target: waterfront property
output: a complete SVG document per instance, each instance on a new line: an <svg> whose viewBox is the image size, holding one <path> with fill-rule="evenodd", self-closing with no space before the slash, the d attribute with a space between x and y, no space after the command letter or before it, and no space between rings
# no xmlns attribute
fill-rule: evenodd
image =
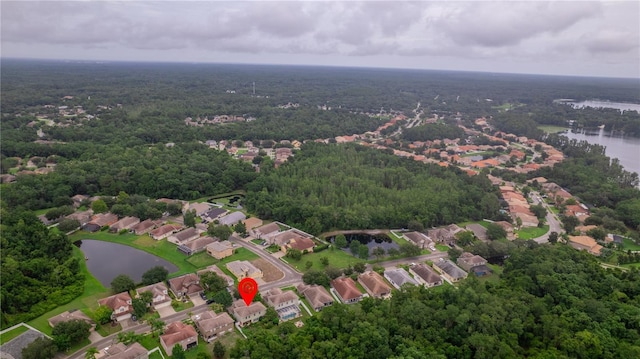
<svg viewBox="0 0 640 359"><path fill-rule="evenodd" d="M127 319L131 318L132 312L133 314L132 300L128 292L122 292L99 300L98 303L101 306L105 306L109 308L113 311L112 316L112 320L120 322L124 321Z"/></svg>

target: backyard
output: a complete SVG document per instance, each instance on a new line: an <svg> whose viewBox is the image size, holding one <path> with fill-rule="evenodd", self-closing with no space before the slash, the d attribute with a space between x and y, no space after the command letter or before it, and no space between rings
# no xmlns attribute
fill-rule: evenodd
<svg viewBox="0 0 640 359"><path fill-rule="evenodd" d="M526 227L516 231L517 238L527 240L539 237L545 234L549 231L549 225L545 225L542 227Z"/></svg>
<svg viewBox="0 0 640 359"><path fill-rule="evenodd" d="M329 266L337 268L346 268L350 265L352 266L359 262L365 262L364 260L357 258L342 250L336 249L334 246L328 249L318 253L312 253L304 254L301 259L297 261L290 258L282 258L299 271L303 272L307 270L306 263L311 261L313 269L323 270L327 267L321 263L321 257L327 257L329 260Z"/></svg>

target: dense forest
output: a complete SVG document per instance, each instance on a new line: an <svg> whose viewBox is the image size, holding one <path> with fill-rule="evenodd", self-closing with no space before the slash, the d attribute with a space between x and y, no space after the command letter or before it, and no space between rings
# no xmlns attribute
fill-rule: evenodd
<svg viewBox="0 0 640 359"><path fill-rule="evenodd" d="M1 295L2 325L16 323L36 317L82 294L83 290L84 277L80 270L79 259L72 256L72 245L65 235L49 229L31 212L11 211L3 207L0 227L2 284L0 291Z"/></svg>
<svg viewBox="0 0 640 359"><path fill-rule="evenodd" d="M443 139L447 138L449 139L464 138L464 132L460 127L446 124L427 124L425 125L417 126L403 130L402 134L402 138L409 141L432 141L438 139Z"/></svg>
<svg viewBox="0 0 640 359"><path fill-rule="evenodd" d="M300 330L294 330L292 322L280 325L277 331L258 330L246 341L239 341L230 353L231 358L263 357L280 358L483 358L489 359L522 357L545 358L640 358L640 273L636 270L625 272L614 272L603 269L592 255L561 245L516 250L505 264L504 272L498 282L482 281L471 277L456 288L449 286L436 290L408 286L395 293L390 300L364 299L358 308L335 304L308 320Z"/></svg>
<svg viewBox="0 0 640 359"><path fill-rule="evenodd" d="M432 164L428 165L409 159L400 158L388 153L355 145L330 145L307 143L291 162L278 169L258 178L248 186L246 202L247 208L261 217L278 219L316 234L331 229L384 228L403 228L412 220L417 220L427 227L473 219L492 218L497 215L499 208L497 189L483 176L469 176L457 169L444 168Z"/></svg>

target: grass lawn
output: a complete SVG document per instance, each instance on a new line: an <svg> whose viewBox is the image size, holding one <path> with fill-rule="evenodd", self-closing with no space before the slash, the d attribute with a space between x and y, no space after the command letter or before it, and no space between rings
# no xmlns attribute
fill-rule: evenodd
<svg viewBox="0 0 640 359"><path fill-rule="evenodd" d="M438 244L434 246L436 247L436 249L443 252L449 252L447 251L451 248L449 246L445 245Z"/></svg>
<svg viewBox="0 0 640 359"><path fill-rule="evenodd" d="M640 269L640 263L631 263L627 264L623 264L619 266L621 267L628 268L633 268Z"/></svg>
<svg viewBox="0 0 640 359"><path fill-rule="evenodd" d="M58 307L46 313L39 317L27 322L30 325L46 334L51 335L52 328L48 325L48 319L70 309L76 309L89 308L92 310L98 307L97 300L108 295L109 291L96 279L91 274L87 269L83 254L79 248L73 246L73 255L80 259L81 272L85 275L84 290L83 294L81 296L66 304Z"/></svg>
<svg viewBox="0 0 640 359"><path fill-rule="evenodd" d="M260 244L264 241L261 239L252 239L251 242L257 245L262 245Z"/></svg>
<svg viewBox="0 0 640 359"><path fill-rule="evenodd" d="M569 128L559 126L547 125L541 125L536 127L539 127L537 128L547 133L557 133L562 132L567 130Z"/></svg>
<svg viewBox="0 0 640 359"><path fill-rule="evenodd" d="M503 271L503 267L496 265L491 264L487 264L487 266L493 270L493 273L489 275L486 275L482 277L478 277L479 282L498 282Z"/></svg>
<svg viewBox="0 0 640 359"><path fill-rule="evenodd" d="M112 334L119 332L122 328L120 324L117 324L114 326L110 323L104 325L100 325L96 331L101 335L104 337L106 337Z"/></svg>
<svg viewBox="0 0 640 359"><path fill-rule="evenodd" d="M545 225L541 228L537 227L527 227L523 228L520 230L516 231L517 237L517 238L527 240L539 237L543 235L548 232L549 228L549 225Z"/></svg>
<svg viewBox="0 0 640 359"><path fill-rule="evenodd" d="M151 350L157 347L161 347L160 348L165 355L163 348L160 344L159 338L158 336L154 337L150 334L142 336L142 337L136 341L141 345L148 350Z"/></svg>
<svg viewBox="0 0 640 359"><path fill-rule="evenodd" d="M57 207L51 207L53 208L42 209L35 211L34 212L36 216L44 215L45 214L50 210L55 208Z"/></svg>
<svg viewBox="0 0 640 359"><path fill-rule="evenodd" d="M352 266L359 262L365 262L364 260L354 257L342 250L336 249L332 247L334 249L328 249L318 253L311 253L303 255L299 261L295 261L289 258L284 259L293 267L302 272L306 271L306 262L309 261L313 264L311 268L323 271L326 267L321 264L320 259L321 258L326 256L329 260L329 266L337 268L346 268L350 265Z"/></svg>
<svg viewBox="0 0 640 359"><path fill-rule="evenodd" d="M281 250L281 248L277 245L271 245L267 247L266 246L265 250L271 253L275 253Z"/></svg>
<svg viewBox="0 0 640 359"><path fill-rule="evenodd" d="M156 351L152 353L147 357L150 359L163 359L162 355L157 351Z"/></svg>
<svg viewBox="0 0 640 359"><path fill-rule="evenodd" d="M198 253L188 257L187 261L197 268L203 268L216 263L218 262L218 260L211 256L205 251Z"/></svg>
<svg viewBox="0 0 640 359"><path fill-rule="evenodd" d="M84 347L91 344L90 340L88 339L86 339L72 346L66 351L64 353L68 355L74 353Z"/></svg>
<svg viewBox="0 0 640 359"><path fill-rule="evenodd" d="M259 256L252 252L242 247L241 247L234 249L234 254L219 261L220 264L225 264L233 261L240 260L244 260L249 261L260 258Z"/></svg>
<svg viewBox="0 0 640 359"><path fill-rule="evenodd" d="M390 230L388 234L389 238L390 238L399 245L407 244L409 243L400 233L396 233L391 231Z"/></svg>
<svg viewBox="0 0 640 359"><path fill-rule="evenodd" d="M640 245L634 243L631 239L627 238L623 238L623 246L624 250L629 250L636 251L640 250Z"/></svg>
<svg viewBox="0 0 640 359"><path fill-rule="evenodd" d="M3 344L9 341L23 333L27 331L28 329L26 326L22 325L18 327L5 333L0 336L0 343Z"/></svg>
<svg viewBox="0 0 640 359"><path fill-rule="evenodd" d="M192 302L190 301L184 302L175 300L173 301L172 301L171 305L176 312L179 312L186 309L191 308L194 306Z"/></svg>

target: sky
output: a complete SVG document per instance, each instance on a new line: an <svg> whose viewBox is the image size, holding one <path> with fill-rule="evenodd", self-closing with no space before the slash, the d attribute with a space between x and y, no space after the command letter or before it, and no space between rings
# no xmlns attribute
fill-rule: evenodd
<svg viewBox="0 0 640 359"><path fill-rule="evenodd" d="M6 58L68 59L73 60L193 62L351 66L589 76L640 78L640 1L520 1L445 1L213 1L2 1L0 5L1 27L0 57Z"/></svg>

